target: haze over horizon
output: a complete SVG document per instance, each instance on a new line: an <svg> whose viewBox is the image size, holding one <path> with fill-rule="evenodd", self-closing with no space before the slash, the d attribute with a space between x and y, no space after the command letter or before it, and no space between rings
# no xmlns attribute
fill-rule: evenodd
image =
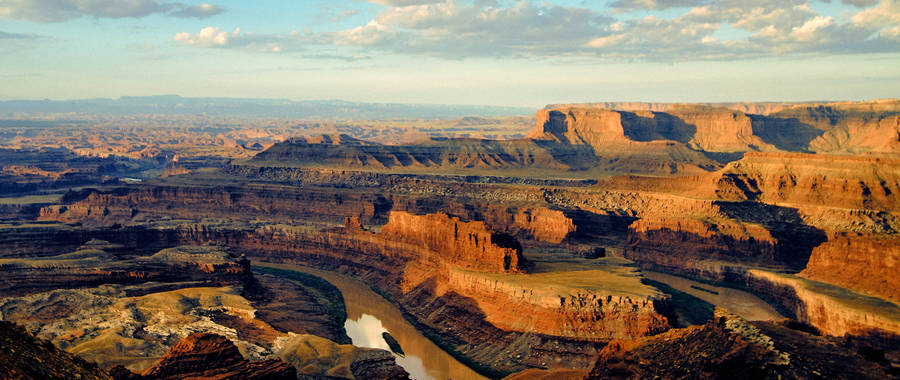
<svg viewBox="0 0 900 380"><path fill-rule="evenodd" d="M126 2L73 0L55 1L0 0L0 51L8 58L0 61L0 99L74 99L177 94L186 97L279 98L298 100L339 99L356 102L519 106L537 108L546 104L604 101L693 102L856 100L899 97L900 79L900 0L772 1L697 0L537 1L472 0L468 1L409 0L264 2L139 0Z"/></svg>

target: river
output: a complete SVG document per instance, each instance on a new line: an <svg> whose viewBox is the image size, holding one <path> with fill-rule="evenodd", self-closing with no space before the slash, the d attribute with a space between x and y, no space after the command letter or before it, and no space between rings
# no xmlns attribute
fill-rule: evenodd
<svg viewBox="0 0 900 380"><path fill-rule="evenodd" d="M343 295L347 313L345 328L354 346L390 350L381 333L386 331L398 341L405 354L404 356L395 355L397 363L410 373L412 379L421 380L456 380L487 379L458 361L423 335L403 317L402 312L364 283L348 276L336 273L297 265L265 263L261 265L311 274L326 280L339 289Z"/></svg>
<svg viewBox="0 0 900 380"><path fill-rule="evenodd" d="M715 286L664 273L649 271L642 271L645 278L666 284L679 291L692 295L718 307L722 307L734 314L751 321L780 319L785 318L770 305L758 297L748 292L726 287Z"/></svg>

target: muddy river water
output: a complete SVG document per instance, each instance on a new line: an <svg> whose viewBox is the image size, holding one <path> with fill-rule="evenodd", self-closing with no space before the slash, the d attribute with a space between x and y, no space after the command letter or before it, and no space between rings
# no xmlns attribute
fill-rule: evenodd
<svg viewBox="0 0 900 380"><path fill-rule="evenodd" d="M267 263L264 265L311 274L322 278L334 285L342 292L347 312L346 331L354 346L389 349L388 345L381 334L386 331L398 341L405 355L396 357L397 363L407 371L416 380L453 380L487 379L454 358L423 335L404 318L401 311L362 282L345 275L296 265Z"/></svg>

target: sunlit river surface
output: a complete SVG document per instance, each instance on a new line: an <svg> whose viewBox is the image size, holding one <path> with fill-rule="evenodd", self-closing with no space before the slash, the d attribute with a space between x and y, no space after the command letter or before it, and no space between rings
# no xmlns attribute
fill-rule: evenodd
<svg viewBox="0 0 900 380"><path fill-rule="evenodd" d="M419 332L404 318L400 310L360 281L337 273L295 265L267 263L263 265L307 273L320 277L331 283L342 292L347 312L346 330L354 346L390 349L381 334L386 331L396 339L406 356L396 356L397 363L407 371L415 380L447 380L486 379L448 354Z"/></svg>

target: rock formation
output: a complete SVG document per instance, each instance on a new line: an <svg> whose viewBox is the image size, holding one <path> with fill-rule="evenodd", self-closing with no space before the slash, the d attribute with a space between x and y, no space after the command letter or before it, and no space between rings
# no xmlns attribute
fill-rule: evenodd
<svg viewBox="0 0 900 380"><path fill-rule="evenodd" d="M382 227L379 235L413 245L423 247L429 256L434 255L439 257L422 257L421 260L452 264L465 269L499 273L510 273L521 272L527 265L521 253L521 246L514 238L489 231L483 222L462 222L457 218L441 213L421 216L395 211L390 213L389 222Z"/></svg>
<svg viewBox="0 0 900 380"><path fill-rule="evenodd" d="M717 312L716 318L705 325L674 330L652 337L633 342L614 341L605 347L587 379L695 378L700 379L762 379L823 377L836 378L882 378L887 375L885 368L848 349L835 345L834 341L769 322L749 323L731 315L726 316Z"/></svg>
<svg viewBox="0 0 900 380"><path fill-rule="evenodd" d="M827 283L809 280L792 275L774 273L755 269L748 272L746 286L757 293L769 295L794 314L799 321L814 327L823 334L834 336L863 336L874 334L900 335L900 305L879 298L857 293L852 290Z"/></svg>
<svg viewBox="0 0 900 380"><path fill-rule="evenodd" d="M278 357L297 368L299 376L357 379L408 379L409 375L396 362L390 352L383 350L354 347L348 344L340 345L326 339L311 335L289 334L276 340L274 349Z"/></svg>
<svg viewBox="0 0 900 380"><path fill-rule="evenodd" d="M899 102L788 104L557 106L538 112L536 129L523 140L437 139L387 146L343 135L288 139L249 159L229 161L219 172L200 172L144 184L68 192L57 205L40 206L40 224L10 224L0 236L0 258L48 263L49 272L8 260L10 285L20 289L25 277L42 278L54 287L83 269L58 252L71 252L93 237L122 245L108 257L142 256L150 263L147 278L175 280L160 274L175 259L180 272L197 272L183 281L204 281L206 275L239 275L218 263L178 260L179 252L150 256L158 249L215 242L256 259L307 265L358 277L400 306L422 331L439 338L444 348L486 366L494 376L531 367L588 368L601 348L611 340L639 340L668 331L674 319L669 297L646 285L634 266L741 286L764 296L784 312L826 334L869 343L900 333L896 320L895 236L900 229L900 165L896 160ZM723 348L767 377L770 365L757 361L763 353L720 326L710 325L667 337L702 342L696 353L722 356L703 377L730 366ZM629 359L617 358L629 372L653 376ZM672 356L671 365L707 365ZM676 355L658 342L648 352ZM66 240L35 248L33 241ZM341 373L352 375L346 360Z"/></svg>
<svg viewBox="0 0 900 380"><path fill-rule="evenodd" d="M897 275L900 261L900 241L894 237L849 232L831 233L826 242L813 249L807 267L799 274L808 279L835 284L900 303L900 279Z"/></svg>
<svg viewBox="0 0 900 380"><path fill-rule="evenodd" d="M295 380L297 377L295 368L289 364L276 359L251 362L244 359L237 347L226 338L220 335L205 333L197 333L188 336L174 345L157 364L139 374L134 374L123 367L116 367L111 371L115 379L129 380L152 379L192 379L197 378L274 379Z"/></svg>
<svg viewBox="0 0 900 380"><path fill-rule="evenodd" d="M835 103L762 106L682 104L655 105L649 104L616 104L554 105L538 112L538 128L527 136L534 139L550 140L568 144L585 144L597 148L631 143L630 148L635 149L633 142L663 140L680 141L696 151L727 153L761 151L780 151L856 154L871 152L896 154L900 148L897 136L900 131L900 101L876 101L867 103Z"/></svg>
<svg viewBox="0 0 900 380"><path fill-rule="evenodd" d="M50 342L35 337L22 328L10 322L0 321L0 372L5 378L18 379L37 379L60 380L77 379L94 380L104 380L112 378L94 363L90 363L79 357L65 352L57 348Z"/></svg>
<svg viewBox="0 0 900 380"><path fill-rule="evenodd" d="M4 277L0 289L5 295L23 295L60 288L88 287L103 284L137 284L151 282L168 282L193 281L210 285L238 284L247 286L252 282L249 261L215 247L180 247L168 249L148 257L123 255L115 252L122 247L100 240L93 239L73 252L58 255L32 258L0 259L0 272Z"/></svg>

